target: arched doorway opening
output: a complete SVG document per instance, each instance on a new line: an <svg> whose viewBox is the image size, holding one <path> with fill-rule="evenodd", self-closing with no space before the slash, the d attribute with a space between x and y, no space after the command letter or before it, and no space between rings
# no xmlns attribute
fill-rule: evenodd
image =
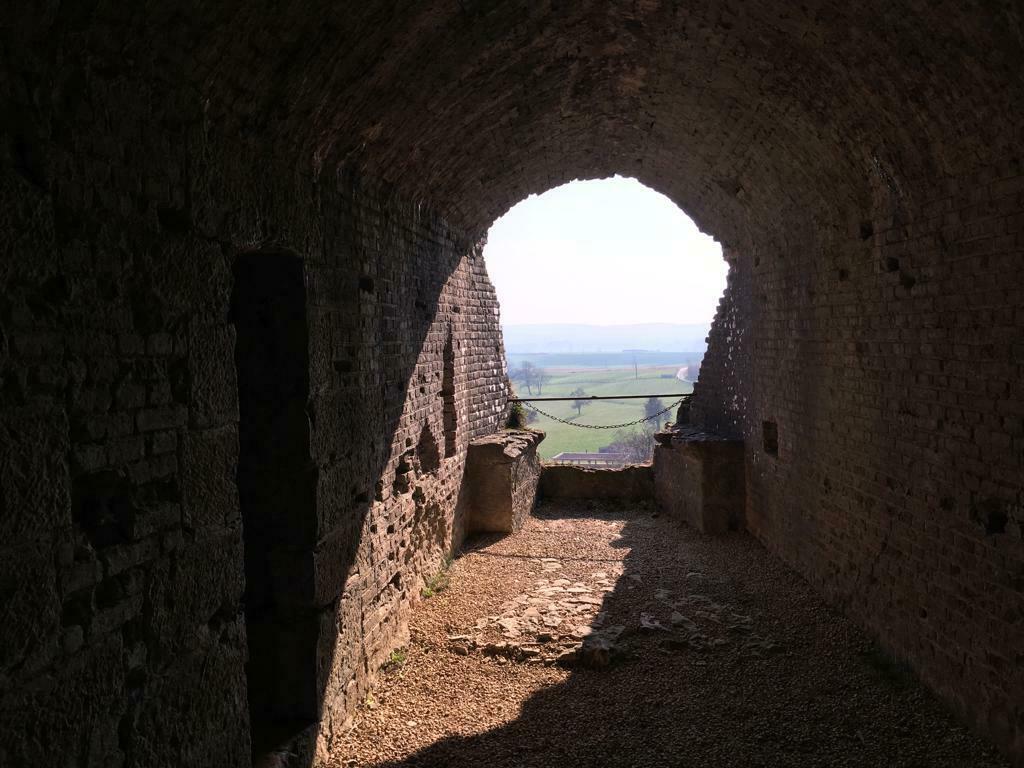
<svg viewBox="0 0 1024 768"><path fill-rule="evenodd" d="M519 398L549 398L525 403L527 423L547 433L539 449L543 458L560 463L608 467L650 460L654 432L676 418L680 395L688 395L696 382L712 321L725 287L728 267L719 244L703 232L673 201L632 178L615 177L571 182L522 200L491 225L484 256L501 305L505 351L512 384Z"/></svg>

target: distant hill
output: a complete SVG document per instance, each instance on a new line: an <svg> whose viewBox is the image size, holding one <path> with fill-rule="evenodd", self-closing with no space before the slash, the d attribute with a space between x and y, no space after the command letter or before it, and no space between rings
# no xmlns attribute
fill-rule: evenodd
<svg viewBox="0 0 1024 768"><path fill-rule="evenodd" d="M520 353L512 352L505 354L510 371L517 368L526 360L543 369L582 369L644 368L672 366L672 372L666 374L666 378L679 378L685 380L692 380L701 363L701 354L696 352L677 351L658 352L576 353Z"/></svg>
<svg viewBox="0 0 1024 768"><path fill-rule="evenodd" d="M705 324L676 324L658 323L625 325L547 324L504 325L503 329L506 352L511 354L524 353L568 353L572 354L622 352L628 350L643 350L649 352L689 352L704 354L709 326Z"/></svg>

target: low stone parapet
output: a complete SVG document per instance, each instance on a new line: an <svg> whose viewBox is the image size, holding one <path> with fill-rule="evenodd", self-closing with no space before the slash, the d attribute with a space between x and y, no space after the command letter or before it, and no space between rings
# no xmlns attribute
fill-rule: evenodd
<svg viewBox="0 0 1024 768"><path fill-rule="evenodd" d="M604 468L596 469L571 465L544 465L541 476L540 493L544 499L610 499L635 501L652 499L654 495L654 484L651 464L609 469Z"/></svg>
<svg viewBox="0 0 1024 768"><path fill-rule="evenodd" d="M745 501L744 449L742 440L729 439L688 427L660 431L656 436L653 467L655 497L659 507L670 515L686 522L705 533L716 534L743 528Z"/></svg>
<svg viewBox="0 0 1024 768"><path fill-rule="evenodd" d="M472 441L469 446L462 491L467 511L466 532L495 532L510 533L519 529L535 504L541 468L537 447L546 435L540 430L504 430Z"/></svg>

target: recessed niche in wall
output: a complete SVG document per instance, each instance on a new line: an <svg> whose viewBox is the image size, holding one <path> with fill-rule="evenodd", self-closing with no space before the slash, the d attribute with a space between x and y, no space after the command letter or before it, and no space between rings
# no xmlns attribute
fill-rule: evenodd
<svg viewBox="0 0 1024 768"><path fill-rule="evenodd" d="M449 326L446 342L443 354L443 373L441 393L443 401L444 429L444 457L450 457L455 455L457 447L457 413L455 399L455 353L452 328Z"/></svg>
<svg viewBox="0 0 1024 768"><path fill-rule="evenodd" d="M762 426L763 448L766 454L774 456L778 456L778 430L777 423L773 421L763 421Z"/></svg>
<svg viewBox="0 0 1024 768"><path fill-rule="evenodd" d="M419 460L420 470L424 473L429 473L437 471L440 466L440 453L438 444L429 426L425 424L422 429L419 441L416 448L416 454Z"/></svg>
<svg viewBox="0 0 1024 768"><path fill-rule="evenodd" d="M245 615L248 650L247 689L254 759L281 751L320 715L317 682L319 614L309 608L308 596L298 585L308 583L308 565L312 548L313 482L309 467L309 421L306 410L309 394L308 326L303 263L298 257L285 252L242 253L235 262L231 318L237 333L236 358L239 394L239 440L238 479L245 559Z"/></svg>

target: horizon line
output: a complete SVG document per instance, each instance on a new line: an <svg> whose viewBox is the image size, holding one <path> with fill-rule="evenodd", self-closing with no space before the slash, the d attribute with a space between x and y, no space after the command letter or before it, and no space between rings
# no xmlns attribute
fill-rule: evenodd
<svg viewBox="0 0 1024 768"><path fill-rule="evenodd" d="M593 323L546 322L538 323L507 323L502 322L503 327L517 326L520 327L533 327L559 325L568 326L595 327L609 328L614 327L655 326L666 326L670 327L689 326L699 326L710 325L711 323L696 322L686 323L650 322L626 323L613 323L609 324Z"/></svg>

